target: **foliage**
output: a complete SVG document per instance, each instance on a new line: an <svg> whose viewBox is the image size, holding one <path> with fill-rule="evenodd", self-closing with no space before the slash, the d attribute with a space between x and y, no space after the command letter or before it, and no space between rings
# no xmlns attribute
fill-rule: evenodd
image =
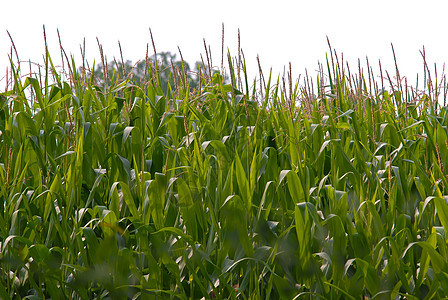
<svg viewBox="0 0 448 300"><path fill-rule="evenodd" d="M133 64L130 60L117 62L116 59L105 64L104 69L102 64L97 64L93 71L93 76L99 85L104 84L104 79L105 69L107 69L107 79L113 78L120 81L127 80L141 87L146 85L148 80L149 68L156 68L155 55L153 55L143 60L141 60ZM176 55L169 52L161 52L157 54L157 68L163 93L166 94L169 86L173 87L178 85L178 81L185 80L189 81L191 91L199 87L199 76L193 74L198 74L199 68L203 67L201 63L196 63L195 69L194 73L187 61L177 61ZM82 67L78 70L82 73Z"/></svg>
<svg viewBox="0 0 448 300"><path fill-rule="evenodd" d="M400 79L381 92L360 74L358 79L347 75L343 67L327 59L328 72L318 77L317 94L309 86L290 85L289 92L279 79L262 81L263 91L249 90L249 82L237 82L239 66L233 67L229 56L230 84L217 72L192 93L187 79L161 87L161 71L148 65L144 85L117 75L97 84L94 72L88 76L71 61L70 81L62 81L48 54L43 77L28 77L23 80L13 64L14 84L0 98L0 298L63 299L141 298L158 299L300 299L305 298L344 299L377 298L440 299L448 294L448 262L447 239L448 222L447 189L448 148L447 139L448 110L437 103L437 83L427 85L429 92L417 93L404 88ZM55 75L54 84L49 84L49 74ZM236 86L246 86L244 92Z"/></svg>

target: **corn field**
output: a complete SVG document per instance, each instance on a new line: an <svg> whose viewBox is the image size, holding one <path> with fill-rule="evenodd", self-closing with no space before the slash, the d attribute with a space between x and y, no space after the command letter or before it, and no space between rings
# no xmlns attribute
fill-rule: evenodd
<svg viewBox="0 0 448 300"><path fill-rule="evenodd" d="M40 73L24 75L11 56L10 84L0 95L0 299L373 299L445 299L448 294L448 207L447 184L448 154L446 82L426 71L422 89L411 88L397 70L391 77L387 71L375 77L369 66L366 73L351 74L332 48L316 78L307 77L302 84L293 81L291 69L284 78L261 73L255 82L248 79L244 60L227 57L227 72L217 71L205 62L199 74L199 87L191 89L184 70L173 68L171 75L176 84L162 91L157 62L146 60L146 81L139 85L119 70L98 80L93 71L66 57L66 69L64 73L54 66L48 50Z"/></svg>

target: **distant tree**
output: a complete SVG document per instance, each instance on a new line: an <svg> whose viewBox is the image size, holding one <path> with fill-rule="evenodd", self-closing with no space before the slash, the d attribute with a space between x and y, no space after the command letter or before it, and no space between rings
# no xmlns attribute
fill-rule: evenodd
<svg viewBox="0 0 448 300"><path fill-rule="evenodd" d="M199 87L198 64L195 67L196 72L192 72L189 63L177 60L176 54L172 54L171 52L161 52L157 54L157 67L159 72L160 82L163 92L166 93L168 89L169 84L173 90L180 86L189 82L190 91ZM122 62L114 60L107 63L107 71L109 80L114 77L116 79L123 80L125 77L141 87L150 80L149 75L151 70L155 70L155 65L154 54L146 60L144 59L133 64L129 59L124 62L124 68ZM104 82L104 70L102 64L97 64L94 71L94 75L95 79L102 83Z"/></svg>

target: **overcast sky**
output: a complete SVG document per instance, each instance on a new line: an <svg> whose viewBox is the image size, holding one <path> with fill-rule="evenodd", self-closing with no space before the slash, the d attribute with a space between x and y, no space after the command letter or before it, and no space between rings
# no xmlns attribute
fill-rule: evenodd
<svg viewBox="0 0 448 300"><path fill-rule="evenodd" d="M344 54L344 58L356 66L358 57L365 66L365 56L375 67L380 58L383 66L393 72L393 57L391 49L391 41L394 45L401 74L414 78L416 73L423 70L420 51L425 46L428 63L432 66L437 63L441 72L443 64L448 62L448 0L405 1L397 0L346 1L314 0L302 1L232 1L160 1L114 1L90 0L66 1L62 0L36 1L23 0L2 2L2 12L0 20L0 79L4 75L8 62L8 56L11 44L6 31L10 32L21 60L41 62L44 49L42 25L46 26L47 39L53 59L59 63L60 52L56 29L60 31L63 46L66 52L75 56L76 61L81 64L79 47L85 37L88 61L98 60L97 36L109 60L119 56L118 40L121 42L124 58L133 61L144 58L147 44L151 42L148 28L151 28L158 51L170 51L176 54L178 45L186 61L193 63L200 59L200 54L204 53L203 38L210 46L213 56L213 65L221 66L221 38L222 22L225 26L225 47L235 56L237 52L237 33L239 27L241 34L241 44L250 73L255 75L257 70L256 56L260 56L262 66L266 70L272 67L275 75L281 74L284 66L291 62L294 77L304 74L305 68L315 77L318 61L324 61L328 48L326 37L328 36L333 47Z"/></svg>

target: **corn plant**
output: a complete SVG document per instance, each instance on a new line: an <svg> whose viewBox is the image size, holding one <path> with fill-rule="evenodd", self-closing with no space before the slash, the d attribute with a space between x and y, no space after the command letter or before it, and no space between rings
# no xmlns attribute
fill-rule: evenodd
<svg viewBox="0 0 448 300"><path fill-rule="evenodd" d="M145 60L145 79L137 84L131 78L108 71L98 81L94 71L66 58L67 70L64 74L56 68L47 51L42 72L22 77L20 66L11 60L11 83L0 98L0 297L6 299L101 299L105 298L154 299L424 299L440 299L448 295L448 259L447 240L448 220L447 190L448 146L447 137L448 114L446 106L440 104L446 92L446 80L432 82L429 73L423 90L407 88L397 71L396 82L381 73L381 89L371 73L352 76L337 59L332 48L315 82L308 76L303 84L293 83L291 70L286 78L259 75L260 90L248 81L244 60L228 58L228 73L214 71L203 63L198 88L191 89L185 73L172 72L175 84L162 89L157 61Z"/></svg>

